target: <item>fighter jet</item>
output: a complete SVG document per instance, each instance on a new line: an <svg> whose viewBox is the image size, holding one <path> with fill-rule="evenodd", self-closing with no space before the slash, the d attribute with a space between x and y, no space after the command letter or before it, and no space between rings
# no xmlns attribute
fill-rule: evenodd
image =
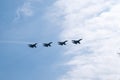
<svg viewBox="0 0 120 80"><path fill-rule="evenodd" d="M66 41L68 40L61 42L57 42L59 43L57 44L62 46L67 44L65 43L69 41Z"/></svg>
<svg viewBox="0 0 120 80"><path fill-rule="evenodd" d="M80 41L83 39L78 39L80 40L72 40L72 43L75 44L80 44Z"/></svg>
<svg viewBox="0 0 120 80"><path fill-rule="evenodd" d="M46 47L51 47L52 42L48 42L50 43L43 43L43 46Z"/></svg>
<svg viewBox="0 0 120 80"><path fill-rule="evenodd" d="M37 47L37 43L33 43L35 44L29 44L27 45L31 48L36 48Z"/></svg>
<svg viewBox="0 0 120 80"><path fill-rule="evenodd" d="M116 53L119 55L120 55L120 53Z"/></svg>

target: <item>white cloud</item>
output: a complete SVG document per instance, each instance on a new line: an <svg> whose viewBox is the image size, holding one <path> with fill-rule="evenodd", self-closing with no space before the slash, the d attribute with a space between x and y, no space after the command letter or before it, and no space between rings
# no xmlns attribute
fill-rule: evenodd
<svg viewBox="0 0 120 80"><path fill-rule="evenodd" d="M22 6L18 8L16 12L16 16L15 20L17 20L23 17L27 16L31 16L35 13L34 12L33 10L30 2L25 2Z"/></svg>
<svg viewBox="0 0 120 80"><path fill-rule="evenodd" d="M33 16L35 12L33 6L31 5L35 3L33 2L40 3L43 1L41 0L27 0L22 4L24 5L19 6L16 11L16 16L14 20L16 21L17 20L24 17L28 17Z"/></svg>
<svg viewBox="0 0 120 80"><path fill-rule="evenodd" d="M26 16L30 16L33 15L33 12L31 8L31 3L24 3L24 5L17 11L20 13Z"/></svg>
<svg viewBox="0 0 120 80"><path fill-rule="evenodd" d="M120 45L120 36L119 38L120 30L120 15L119 17L120 11L120 1L118 0L107 0L109 1L103 0L73 0L59 0L55 3L54 7L56 7L57 8L56 13L56 15L63 16L64 19L63 20L61 24L63 29L63 33L62 31L60 36L61 38L62 39L74 39L83 38L82 44L77 46L70 44L66 50L65 54L68 54L65 56L69 56L73 55L69 61L65 63L64 64L68 65L70 68L70 70L61 76L60 80L120 80L120 58L117 53L119 51Z"/></svg>

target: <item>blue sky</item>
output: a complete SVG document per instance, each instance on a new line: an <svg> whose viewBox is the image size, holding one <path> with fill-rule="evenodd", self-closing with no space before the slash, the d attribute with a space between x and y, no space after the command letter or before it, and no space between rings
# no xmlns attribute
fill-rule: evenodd
<svg viewBox="0 0 120 80"><path fill-rule="evenodd" d="M120 30L120 15L119 17L120 11L120 0L81 0L42 0L22 0L18 1L14 0L9 1L5 0L0 1L0 12L1 10L0 17L0 80L58 80L120 80L120 63L117 61L120 61L120 58L118 54L116 54L120 52L120 36L119 38ZM78 38L83 38L80 45L75 45L71 43L71 40L76 39L80 39ZM69 40L67 46L61 46L57 45L57 41L62 41L65 40ZM39 42L38 47L34 49L29 48L27 44L37 42ZM44 48L41 43L50 42L54 42L50 48Z"/></svg>
<svg viewBox="0 0 120 80"><path fill-rule="evenodd" d="M65 69L60 67L59 65L64 58L63 57L61 54L63 52L62 47L56 45L56 43L59 39L59 34L61 30L59 26L56 28L55 28L57 25L49 21L46 16L49 11L51 5L53 4L54 0L45 0L41 1L37 0L33 1L27 0L18 0L20 1L13 0L7 1L9 0L4 0L0 1L0 12L1 10L0 17L0 46L1 44L0 49L0 80L49 80L55 80L59 77L57 76L61 74L64 72L63 69L65 70ZM49 48L44 48L41 43L48 42L50 41L53 41L53 47ZM38 47L39 48L33 49L29 48L27 44L29 43L33 43L35 42L39 42Z"/></svg>

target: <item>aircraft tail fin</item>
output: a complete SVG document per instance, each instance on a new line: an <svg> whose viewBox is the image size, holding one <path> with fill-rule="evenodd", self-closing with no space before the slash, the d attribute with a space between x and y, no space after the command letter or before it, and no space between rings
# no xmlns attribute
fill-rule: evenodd
<svg viewBox="0 0 120 80"><path fill-rule="evenodd" d="M77 40L79 41L83 40L81 39Z"/></svg>

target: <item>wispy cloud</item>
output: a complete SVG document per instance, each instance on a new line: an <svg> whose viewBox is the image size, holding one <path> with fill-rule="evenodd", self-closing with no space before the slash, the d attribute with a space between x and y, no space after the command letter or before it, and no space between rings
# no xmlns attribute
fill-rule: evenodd
<svg viewBox="0 0 120 80"><path fill-rule="evenodd" d="M25 17L30 17L34 15L35 13L35 11L33 7L35 7L31 5L35 3L33 2L38 2L36 3L40 2L39 3L43 0L26 0L22 5L17 8L16 12L16 16L14 20L15 20L15 21Z"/></svg>
<svg viewBox="0 0 120 80"><path fill-rule="evenodd" d="M16 14L15 20L17 20L23 17L29 16L28 17L33 15L34 13L34 11L33 10L30 2L25 2L22 6L17 9Z"/></svg>
<svg viewBox="0 0 120 80"><path fill-rule="evenodd" d="M103 0L98 0L100 1L94 0L69 0L67 1L63 0L59 0L55 3L54 7L57 8L56 13L57 16L63 17L61 25L62 25L63 31L60 36L62 40L63 39L76 39L83 38L82 44L77 46L70 45L68 49L67 47L65 54L67 54L67 56L72 55L73 55L69 61L64 63L64 64L68 65L71 69L63 75L62 76L60 79L61 80L119 80L120 78L120 63L118 62L120 59L120 57L116 54L119 50L120 46L120 36L119 38L120 30L120 16L119 18L120 10L120 4L119 0L114 1L112 0L107 1Z"/></svg>

